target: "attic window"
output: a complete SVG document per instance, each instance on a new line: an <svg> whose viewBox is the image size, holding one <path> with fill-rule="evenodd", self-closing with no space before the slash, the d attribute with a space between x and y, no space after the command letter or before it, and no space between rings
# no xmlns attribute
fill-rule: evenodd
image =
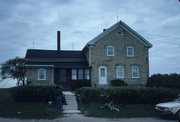
<svg viewBox="0 0 180 122"><path fill-rule="evenodd" d="M115 34L118 35L124 35L123 32L119 31Z"/></svg>

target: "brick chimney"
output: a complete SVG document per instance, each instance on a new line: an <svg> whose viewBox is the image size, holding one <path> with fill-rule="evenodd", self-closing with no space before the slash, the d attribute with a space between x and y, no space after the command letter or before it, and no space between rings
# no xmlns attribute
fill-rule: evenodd
<svg viewBox="0 0 180 122"><path fill-rule="evenodd" d="M57 51L58 51L62 50L60 48L60 31L57 31Z"/></svg>

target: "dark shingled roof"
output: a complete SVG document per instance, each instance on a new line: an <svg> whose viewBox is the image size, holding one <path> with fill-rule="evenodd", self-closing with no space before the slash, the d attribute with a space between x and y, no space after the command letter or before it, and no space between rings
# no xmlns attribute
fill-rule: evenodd
<svg viewBox="0 0 180 122"><path fill-rule="evenodd" d="M26 60L26 64L29 65L52 65L57 68L89 68L87 60L83 52L81 51L67 51L47 50L46 50L28 49L25 56Z"/></svg>
<svg viewBox="0 0 180 122"><path fill-rule="evenodd" d="M82 51L65 51L61 50L63 51L51 50L44 50L32 49L28 49L26 54L25 58L85 58L85 56Z"/></svg>

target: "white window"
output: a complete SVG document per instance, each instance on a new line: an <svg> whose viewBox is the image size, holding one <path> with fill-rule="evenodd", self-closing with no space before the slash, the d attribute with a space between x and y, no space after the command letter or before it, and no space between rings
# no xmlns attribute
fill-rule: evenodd
<svg viewBox="0 0 180 122"><path fill-rule="evenodd" d="M117 66L116 69L116 77L119 78L124 78L124 67L121 66Z"/></svg>
<svg viewBox="0 0 180 122"><path fill-rule="evenodd" d="M132 57L134 56L134 48L130 46L128 47L127 48L127 56Z"/></svg>
<svg viewBox="0 0 180 122"><path fill-rule="evenodd" d="M117 33L116 31L116 35L124 35L122 31L118 31Z"/></svg>
<svg viewBox="0 0 180 122"><path fill-rule="evenodd" d="M85 69L85 80L90 80L90 70L89 69Z"/></svg>
<svg viewBox="0 0 180 122"><path fill-rule="evenodd" d="M46 70L44 69L38 69L38 80L46 80Z"/></svg>
<svg viewBox="0 0 180 122"><path fill-rule="evenodd" d="M137 66L132 66L132 78L139 78L139 67Z"/></svg>
<svg viewBox="0 0 180 122"><path fill-rule="evenodd" d="M100 77L105 77L105 68L100 68Z"/></svg>
<svg viewBox="0 0 180 122"><path fill-rule="evenodd" d="M78 78L79 80L83 80L84 79L83 74L83 69L78 69Z"/></svg>
<svg viewBox="0 0 180 122"><path fill-rule="evenodd" d="M107 46L107 56L114 56L114 47L112 46Z"/></svg>
<svg viewBox="0 0 180 122"><path fill-rule="evenodd" d="M72 80L77 80L77 69L72 69Z"/></svg>

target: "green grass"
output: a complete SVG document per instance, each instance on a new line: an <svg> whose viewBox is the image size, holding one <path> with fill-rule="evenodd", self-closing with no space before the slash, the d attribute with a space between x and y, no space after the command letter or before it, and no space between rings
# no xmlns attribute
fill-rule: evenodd
<svg viewBox="0 0 180 122"><path fill-rule="evenodd" d="M13 102L13 99L12 99L10 94L8 90L9 89L0 89L0 117L7 118L13 118L30 119L51 119L61 117L62 114L56 110L54 104L50 105L49 105L46 103L37 103L39 102L33 103L27 103Z"/></svg>
<svg viewBox="0 0 180 122"><path fill-rule="evenodd" d="M85 115L88 116L92 117L109 118L123 118L140 117L157 117L160 115L154 110L154 106L152 105L136 104L119 105L113 105L121 110L120 111L120 112L111 111L105 108L99 108L100 104L95 103L92 103L88 104L82 104L81 103L80 108Z"/></svg>

